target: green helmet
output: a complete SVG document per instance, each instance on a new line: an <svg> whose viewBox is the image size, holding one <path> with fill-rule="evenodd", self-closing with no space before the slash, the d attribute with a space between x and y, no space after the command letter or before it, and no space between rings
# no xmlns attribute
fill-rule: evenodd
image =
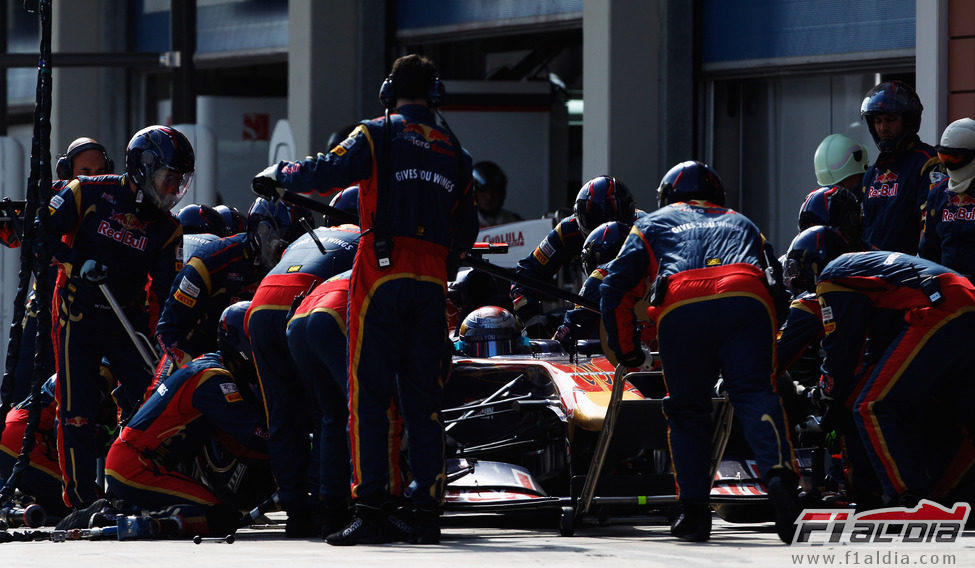
<svg viewBox="0 0 975 568"><path fill-rule="evenodd" d="M869 166L868 150L865 146L842 134L832 134L823 139L815 152L814 161L817 182L822 186L834 185L853 175L865 173Z"/></svg>

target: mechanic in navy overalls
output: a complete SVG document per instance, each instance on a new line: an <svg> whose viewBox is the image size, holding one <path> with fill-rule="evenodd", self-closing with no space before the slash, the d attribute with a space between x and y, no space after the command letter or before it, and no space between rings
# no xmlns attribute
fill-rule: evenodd
<svg viewBox="0 0 975 568"><path fill-rule="evenodd" d="M321 450L319 464L320 487L318 491L323 503L323 532L325 536L341 529L350 521L350 497L351 471L347 430L348 415L347 315L351 269L332 277L316 286L302 301L287 324L287 341L291 356L306 391L313 394L318 404L321 418L320 429ZM392 463L390 495L402 495L402 474L398 470L399 457L393 457ZM390 433L390 440L399 440L402 433L398 430ZM400 444L393 442L389 450L398 455ZM391 423L401 430L401 420L391 419Z"/></svg>
<svg viewBox="0 0 975 568"><path fill-rule="evenodd" d="M574 205L573 214L561 220L556 226L531 253L519 261L515 271L518 275L530 277L541 282L550 283L560 269L578 259L586 239L592 230L603 223L610 221L621 221L629 227L637 217L645 213L635 210L635 203L630 191L623 182L612 176L603 175L592 179L585 183L578 193ZM510 293L515 313L525 326L531 328L530 320L542 312L541 300L536 292L527 286L515 283L511 285Z"/></svg>
<svg viewBox="0 0 975 568"><path fill-rule="evenodd" d="M975 185L971 184L975 176L975 120L967 117L952 122L944 131L937 149L939 157L947 170L948 176L932 188L929 194L924 228L918 254L923 257L939 263L973 279L975 275Z"/></svg>
<svg viewBox="0 0 975 568"><path fill-rule="evenodd" d="M333 227L320 227L294 241L287 249L257 288L248 311L245 328L251 343L269 421L271 467L279 486L279 502L288 513L286 536L293 538L320 537L321 506L319 491L320 479L309 479L309 464L313 464L312 477L317 476L319 459L333 459L321 455L319 435L321 418L314 391L307 389L289 352L286 334L287 322L296 302L320 283L337 274L351 269L360 236L358 227L352 224ZM336 346L319 346L310 342L305 349L332 351ZM313 447L309 447L308 436L314 434Z"/></svg>
<svg viewBox="0 0 975 568"><path fill-rule="evenodd" d="M746 217L722 206L726 197L721 180L709 165L690 161L676 165L663 177L658 192L659 209L637 220L601 286L601 311L608 349L624 367L641 368L649 363L639 339L634 305L649 294L653 306L663 371L669 395L663 400L681 512L671 529L673 537L699 542L709 538L711 519L708 503L711 483L709 460L712 433L711 398L720 372L736 416L753 451L775 509L777 530L782 541L791 542L797 507L797 468L781 400L775 390L775 336L778 325L777 310L766 269L779 266L758 228ZM772 281L781 288L781 278ZM774 296L784 298L781 289Z"/></svg>
<svg viewBox="0 0 975 568"><path fill-rule="evenodd" d="M297 218L303 215L310 219L311 213L296 211L293 206L257 198L249 210L247 231L212 241L198 248L176 276L164 304L156 329L156 338L164 354L157 367L154 382L166 376L193 358L216 349L216 323L225 307L237 301L250 299L259 282L279 258L281 251L264 250L265 242L270 249L277 245L278 237L290 244L302 231ZM270 218L277 219L276 235L262 234L262 222Z"/></svg>
<svg viewBox="0 0 975 568"><path fill-rule="evenodd" d="M278 195L277 184L296 190L325 192L359 183L359 217L363 232L351 278L349 316L349 351L350 443L357 517L345 530L329 536L328 543L342 545L412 539L421 542L439 542L439 513L445 486L444 428L440 414L443 385L449 371L450 355L445 311L448 264L467 252L477 237L478 225L471 178L472 160L447 127L437 124L432 108L438 105L444 89L431 60L414 54L397 59L379 94L389 116L363 122L346 139L327 154L298 163L280 163L259 174L251 184L259 194ZM408 433L409 463L417 489L411 495L417 526L424 526L424 536L414 539L410 528L392 513L387 412L396 394Z"/></svg>
<svg viewBox="0 0 975 568"><path fill-rule="evenodd" d="M84 508L93 503L102 491L96 486L94 417L98 404L101 359L106 356L124 390L116 393L123 410L134 412L152 378L115 313L111 310L95 282L104 281L134 326L147 333L146 288L150 277L155 298L165 298L177 269L177 251L181 238L181 227L170 211L186 190L194 169L194 152L185 136L169 126L152 126L135 133L126 150L126 174L77 178L50 200L46 231L49 236L63 236L62 241L53 246L54 257L61 265L56 293L57 299L55 350L57 355L58 453L65 485L64 502L73 508Z"/></svg>
<svg viewBox="0 0 975 568"><path fill-rule="evenodd" d="M781 326L777 340L778 383L792 426L804 418L811 402L814 409L822 413L820 426L823 432L838 432L837 442L841 442L846 495L859 507L872 508L881 504L882 490L850 414L842 408L825 408L817 394L821 374L822 354L821 341L825 334L822 319L822 311L816 291L816 284L820 273L828 263L840 255L851 251L852 244L836 229L824 226L812 226L802 231L791 243L784 264L784 280L794 295L785 323ZM784 383L788 379L804 386L805 401L797 394L794 385ZM800 358L807 351L812 351L811 362Z"/></svg>
<svg viewBox="0 0 975 568"><path fill-rule="evenodd" d="M234 452L257 462L267 460L267 432L263 410L256 391L256 379L243 325L248 302L238 302L227 308L218 319L220 350L202 355L186 364L160 383L113 443L106 459L106 481L111 492L130 506L142 510L155 510L179 506L185 534L224 535L234 532L239 526L240 513L217 494L217 490L179 470L180 465L192 461L213 438L234 448ZM254 501L269 496L275 488L267 475L266 494L246 496Z"/></svg>
<svg viewBox="0 0 975 568"><path fill-rule="evenodd" d="M964 277L939 264L913 256L887 251L842 254L823 269L817 288L826 335L824 339L823 388L827 396L851 409L860 435L887 497L899 505L913 506L919 498L938 493L958 480L947 479L954 472L957 476L971 466L971 444L957 441L969 409L956 407L964 382L958 370L968 369L968 340L975 332L975 287ZM955 417L934 436L925 436L930 418L922 419L922 409L938 405L940 418ZM946 454L967 462L949 464L946 468L932 467L930 460L947 447ZM931 478L927 471L947 471L940 481ZM968 446L969 452L955 452L955 448Z"/></svg>
<svg viewBox="0 0 975 568"><path fill-rule="evenodd" d="M866 95L861 106L861 114L880 152L877 159L864 176L862 197L864 221L863 239L878 249L917 254L929 189L944 177L944 170L934 148L920 140L918 133L923 108L917 93L903 81L894 80L876 85Z"/></svg>

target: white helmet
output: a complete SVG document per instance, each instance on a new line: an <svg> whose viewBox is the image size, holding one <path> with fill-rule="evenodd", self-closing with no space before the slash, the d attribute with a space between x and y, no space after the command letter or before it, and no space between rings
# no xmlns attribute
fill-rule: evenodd
<svg viewBox="0 0 975 568"><path fill-rule="evenodd" d="M822 186L834 185L853 175L865 173L869 166L868 150L865 146L842 134L832 134L823 139L816 151L814 157L814 164L817 181Z"/></svg>
<svg viewBox="0 0 975 568"><path fill-rule="evenodd" d="M971 118L963 118L953 122L947 126L942 135L940 143L937 147L938 154L945 166L949 176L948 189L955 193L963 193L968 189L975 174L975 130L975 121Z"/></svg>

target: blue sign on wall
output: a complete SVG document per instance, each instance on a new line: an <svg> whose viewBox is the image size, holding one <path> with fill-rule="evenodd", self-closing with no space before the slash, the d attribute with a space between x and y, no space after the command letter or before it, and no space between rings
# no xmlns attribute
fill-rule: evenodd
<svg viewBox="0 0 975 568"><path fill-rule="evenodd" d="M891 50L915 47L915 0L702 0L702 63L708 63Z"/></svg>

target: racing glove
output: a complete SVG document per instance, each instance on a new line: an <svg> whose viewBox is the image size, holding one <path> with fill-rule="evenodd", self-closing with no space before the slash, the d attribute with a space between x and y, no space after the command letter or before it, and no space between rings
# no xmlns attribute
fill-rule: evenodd
<svg viewBox="0 0 975 568"><path fill-rule="evenodd" d="M619 362L625 366L628 372L645 372L654 370L654 358L648 347L642 345L640 350L636 350L619 358Z"/></svg>
<svg viewBox="0 0 975 568"><path fill-rule="evenodd" d="M275 201L283 197L285 193L285 189L277 179L277 174L279 170L279 166L275 164L264 169L253 178L251 183L253 192L257 195L273 201Z"/></svg>
<svg viewBox="0 0 975 568"><path fill-rule="evenodd" d="M95 284L99 284L104 283L108 275L108 267L105 265L93 259L87 259L82 265L79 274L82 279Z"/></svg>

